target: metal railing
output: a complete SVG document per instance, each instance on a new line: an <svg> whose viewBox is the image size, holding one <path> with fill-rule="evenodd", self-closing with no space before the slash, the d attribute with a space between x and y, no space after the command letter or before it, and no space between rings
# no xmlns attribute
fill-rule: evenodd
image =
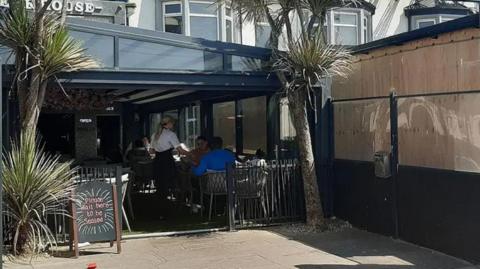
<svg viewBox="0 0 480 269"><path fill-rule="evenodd" d="M248 227L252 226L279 223L298 221L304 220L305 216L305 211L303 182L300 173L300 167L296 159L284 160L263 161L253 164L243 165L230 168L227 174L227 179L232 183L228 184L228 193L234 195L229 204L230 209L234 217L229 220L233 221L235 227Z"/></svg>

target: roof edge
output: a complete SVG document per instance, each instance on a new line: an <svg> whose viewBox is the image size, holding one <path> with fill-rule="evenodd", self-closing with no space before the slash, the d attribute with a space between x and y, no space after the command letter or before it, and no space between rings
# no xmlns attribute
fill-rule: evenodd
<svg viewBox="0 0 480 269"><path fill-rule="evenodd" d="M480 28L480 14L476 14L468 16L446 22L423 28L407 32L392 36L356 46L351 48L352 54L362 54L367 53L370 51L390 46L396 46L401 45L407 42L424 38L433 37L438 35L460 30L470 28Z"/></svg>
<svg viewBox="0 0 480 269"><path fill-rule="evenodd" d="M207 40L207 39L191 37L183 35L145 29L134 27L86 20L79 18L68 17L67 20L68 29L81 31L94 32L109 35L115 35L134 38L137 37L142 37L142 39L149 39L153 42L167 41L172 43L185 44L189 44L192 46L200 47L225 53L240 56L244 55L248 57L269 58L272 52L270 49L245 45L241 44L218 41Z"/></svg>

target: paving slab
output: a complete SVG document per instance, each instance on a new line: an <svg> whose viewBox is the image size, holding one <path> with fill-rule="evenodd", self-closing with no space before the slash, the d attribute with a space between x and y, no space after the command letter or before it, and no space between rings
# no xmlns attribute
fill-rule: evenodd
<svg viewBox="0 0 480 269"><path fill-rule="evenodd" d="M110 248L108 244L94 244L81 250L82 255L78 259L68 258L38 258L31 261L7 261L4 268L11 269L23 268L54 269L66 268L70 269L87 268L88 263L96 263L98 269L167 268L263 268L268 269L279 268L283 269L290 268L311 269L315 268L332 269L377 269L381 268L390 269L408 269L412 268L427 269L464 269L475 268L471 263L430 250L382 236L351 228L336 232L314 233L290 233L288 229L282 228L272 228L264 230L244 230L236 232L223 232L186 236L141 239L124 241L122 254L114 254L115 248Z"/></svg>

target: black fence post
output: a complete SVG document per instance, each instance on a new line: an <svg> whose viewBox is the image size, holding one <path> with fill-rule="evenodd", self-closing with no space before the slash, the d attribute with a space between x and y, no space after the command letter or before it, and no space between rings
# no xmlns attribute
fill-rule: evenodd
<svg viewBox="0 0 480 269"><path fill-rule="evenodd" d="M124 228L123 227L122 225L123 217L122 212L123 214L123 200L122 183L123 185L122 178L122 167L120 166L116 166L115 169L115 181L117 193L117 204L118 214L118 218L120 229Z"/></svg>
<svg viewBox="0 0 480 269"><path fill-rule="evenodd" d="M334 216L335 214L335 207L334 203L335 199L335 175L334 168L335 150L334 145L335 147L334 140L335 136L334 121L334 106L332 97L328 97L326 105L327 105L328 131L327 139L328 141L327 157L328 177L330 195L329 199L330 203L329 208L331 215Z"/></svg>
<svg viewBox="0 0 480 269"><path fill-rule="evenodd" d="M393 90L390 95L390 107L391 141L391 164L392 186L392 212L394 224L394 237L397 238L399 237L399 231L398 208L398 192L397 188L398 160L398 108L397 95Z"/></svg>
<svg viewBox="0 0 480 269"><path fill-rule="evenodd" d="M230 164L227 166L226 177L227 189L227 193L228 225L228 230L231 231L235 231L236 227L235 226L235 194L234 173L234 164Z"/></svg>

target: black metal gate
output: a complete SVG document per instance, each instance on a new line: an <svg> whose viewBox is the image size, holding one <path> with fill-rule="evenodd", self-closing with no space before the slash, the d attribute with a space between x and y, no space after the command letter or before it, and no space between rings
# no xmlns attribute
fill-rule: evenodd
<svg viewBox="0 0 480 269"><path fill-rule="evenodd" d="M297 160L290 159L286 160L262 161L252 164L230 167L227 172L227 185L228 207L229 229L252 227L277 223L284 223L304 220L305 216L304 195L303 184L300 173L300 167Z"/></svg>

